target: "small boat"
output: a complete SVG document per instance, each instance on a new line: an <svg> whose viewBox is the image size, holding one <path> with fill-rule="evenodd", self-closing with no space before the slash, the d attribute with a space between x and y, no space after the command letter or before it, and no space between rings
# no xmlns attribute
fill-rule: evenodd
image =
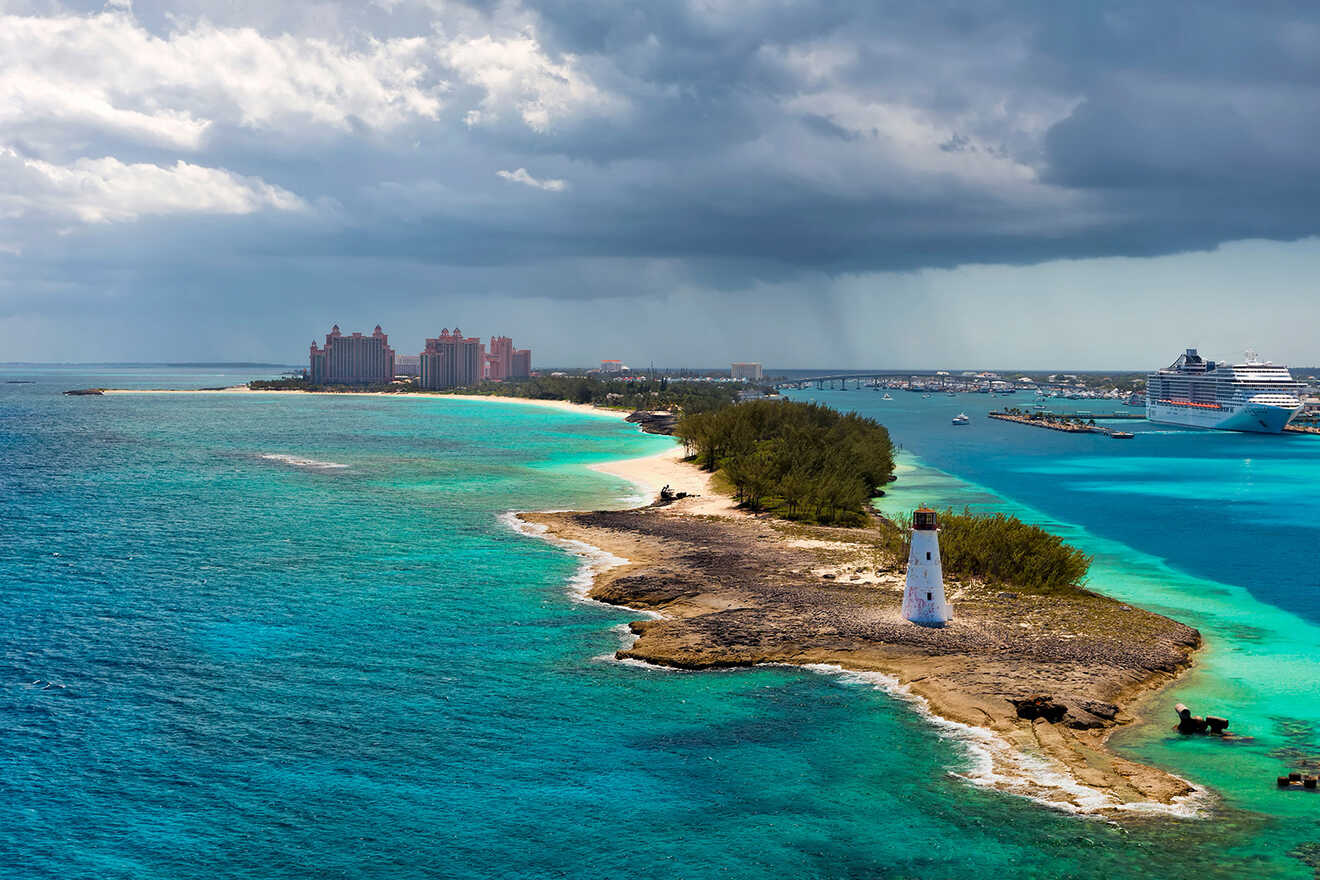
<svg viewBox="0 0 1320 880"><path fill-rule="evenodd" d="M929 393L925 393L922 395L923 399L929 399L933 396Z"/></svg>
<svg viewBox="0 0 1320 880"><path fill-rule="evenodd" d="M892 396L888 393L887 392L883 395L882 400L893 400Z"/></svg>
<svg viewBox="0 0 1320 880"><path fill-rule="evenodd" d="M1119 431L1111 431L1109 435L1111 439L1131 439L1135 436L1132 432Z"/></svg>
<svg viewBox="0 0 1320 880"><path fill-rule="evenodd" d="M971 422L969 416L965 413L960 413L952 419L952 425L967 425Z"/></svg>
<svg viewBox="0 0 1320 880"><path fill-rule="evenodd" d="M954 392L947 392L947 396L951 398L956 398L957 394Z"/></svg>

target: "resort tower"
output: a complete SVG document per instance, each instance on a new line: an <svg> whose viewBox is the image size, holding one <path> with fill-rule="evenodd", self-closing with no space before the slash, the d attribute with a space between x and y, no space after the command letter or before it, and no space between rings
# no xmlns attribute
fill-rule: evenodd
<svg viewBox="0 0 1320 880"><path fill-rule="evenodd" d="M937 515L935 511L924 507L914 512L902 612L905 619L923 626L942 626L953 619L952 605L946 601L939 553Z"/></svg>
<svg viewBox="0 0 1320 880"><path fill-rule="evenodd" d="M370 336L357 332L344 336L336 323L325 337L325 347L320 349L314 341L310 346L308 378L313 385L335 384L384 385L392 382L395 374L395 353L388 343L388 337L377 324Z"/></svg>
<svg viewBox="0 0 1320 880"><path fill-rule="evenodd" d="M464 337L457 327L452 332L447 328L436 338L428 338L424 349L419 356L419 386L429 390L441 390L479 385L483 378L483 348L478 337Z"/></svg>

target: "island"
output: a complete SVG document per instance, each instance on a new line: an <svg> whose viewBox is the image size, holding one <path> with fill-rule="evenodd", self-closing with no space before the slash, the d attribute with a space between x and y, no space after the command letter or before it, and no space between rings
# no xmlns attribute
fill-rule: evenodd
<svg viewBox="0 0 1320 880"><path fill-rule="evenodd" d="M1111 733L1136 719L1146 701L1190 666L1201 639L1196 629L1081 587L1061 589L1046 582L1015 585L992 576L945 576L956 618L943 628L922 627L904 620L900 611L905 573L902 526L870 512L860 524L842 525L784 519L736 494L724 474L704 471L680 449L646 459L596 467L637 481L657 496L653 504L632 510L519 513L528 530L569 547L588 545L624 562L597 571L588 598L640 612L616 658L688 671L775 664L864 674L969 743L984 759L971 780L1066 810L1115 818L1159 811L1190 815L1205 793L1173 774L1126 759L1106 747ZM1018 531L1035 528L1000 518Z"/></svg>

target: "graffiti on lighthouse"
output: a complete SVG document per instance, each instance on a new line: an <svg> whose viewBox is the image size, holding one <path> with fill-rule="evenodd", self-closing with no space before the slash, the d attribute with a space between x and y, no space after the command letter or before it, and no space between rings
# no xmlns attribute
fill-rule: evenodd
<svg viewBox="0 0 1320 880"><path fill-rule="evenodd" d="M913 513L911 541L902 611L905 619L924 626L942 626L953 619L952 605L946 601L939 553L937 517L935 510L920 508Z"/></svg>

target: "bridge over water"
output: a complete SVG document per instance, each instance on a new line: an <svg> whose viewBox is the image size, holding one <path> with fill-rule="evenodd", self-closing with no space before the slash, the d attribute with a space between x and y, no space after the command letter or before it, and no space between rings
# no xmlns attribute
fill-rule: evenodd
<svg viewBox="0 0 1320 880"><path fill-rule="evenodd" d="M885 371L839 373L779 379L774 386L778 388L814 386L820 388L837 385L846 391L847 382L855 382L856 387L861 388L865 379L871 381L878 380L915 377L949 379L956 378L946 373L939 373L935 371L909 370L883 370Z"/></svg>

